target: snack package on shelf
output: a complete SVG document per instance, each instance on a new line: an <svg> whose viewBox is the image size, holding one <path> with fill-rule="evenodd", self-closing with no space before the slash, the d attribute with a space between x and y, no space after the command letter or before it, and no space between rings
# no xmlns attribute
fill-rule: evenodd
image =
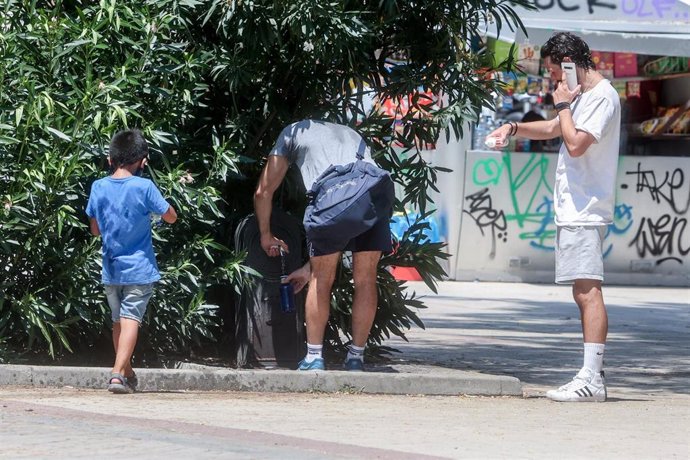
<svg viewBox="0 0 690 460"><path fill-rule="evenodd" d="M658 111L659 117L659 122L655 130L654 129L654 134L663 134L671 118L675 116L680 109L680 107L659 107Z"/></svg>
<svg viewBox="0 0 690 460"><path fill-rule="evenodd" d="M640 133L647 135L653 135L659 124L660 118L651 118L653 119L646 120L640 123Z"/></svg>
<svg viewBox="0 0 690 460"><path fill-rule="evenodd" d="M686 107L658 107L658 117L643 121L639 126L639 131L644 135L675 134L679 135L686 134L690 134L690 108L686 103Z"/></svg>
<svg viewBox="0 0 690 460"><path fill-rule="evenodd" d="M690 134L690 108L683 112L683 113L676 121L672 123L670 130L672 134Z"/></svg>

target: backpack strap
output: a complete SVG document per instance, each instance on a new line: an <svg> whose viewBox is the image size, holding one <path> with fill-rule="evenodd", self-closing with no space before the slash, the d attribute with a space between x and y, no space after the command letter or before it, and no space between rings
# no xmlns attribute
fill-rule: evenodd
<svg viewBox="0 0 690 460"><path fill-rule="evenodd" d="M366 149L366 144L363 138L362 138L356 154L357 159L359 160L363 160L364 158L364 153Z"/></svg>

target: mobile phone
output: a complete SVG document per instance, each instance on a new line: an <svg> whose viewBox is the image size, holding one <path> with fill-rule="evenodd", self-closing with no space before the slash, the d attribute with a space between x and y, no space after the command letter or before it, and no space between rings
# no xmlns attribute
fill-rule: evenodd
<svg viewBox="0 0 690 460"><path fill-rule="evenodd" d="M578 85L576 71L576 65L572 62L562 62L561 65L562 70L565 76L566 82L568 87L571 91Z"/></svg>

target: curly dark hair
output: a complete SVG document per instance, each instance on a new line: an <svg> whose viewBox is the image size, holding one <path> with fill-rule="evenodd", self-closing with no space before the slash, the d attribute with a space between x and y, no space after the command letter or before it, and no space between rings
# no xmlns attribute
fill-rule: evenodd
<svg viewBox="0 0 690 460"><path fill-rule="evenodd" d="M549 57L553 63L559 65L568 56L577 67L587 69L594 69L595 67L589 47L583 39L576 35L569 32L558 32L553 34L547 42L542 46L540 54L542 58Z"/></svg>
<svg viewBox="0 0 690 460"><path fill-rule="evenodd" d="M112 168L117 168L130 165L147 157L149 152L147 143L140 130L132 129L119 132L113 136L109 146L109 154Z"/></svg>

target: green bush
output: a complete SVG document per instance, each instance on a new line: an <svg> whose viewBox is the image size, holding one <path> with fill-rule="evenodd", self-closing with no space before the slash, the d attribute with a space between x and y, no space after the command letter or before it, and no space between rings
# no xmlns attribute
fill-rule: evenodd
<svg viewBox="0 0 690 460"><path fill-rule="evenodd" d="M180 213L178 224L157 228L154 243L163 276L150 306L141 344L161 354L184 353L217 337L222 327L217 305L223 300L209 291L236 292L253 277L231 246L235 223L251 211L251 196L264 158L283 126L306 116L351 124L368 139L378 162L391 172L403 191L396 209L415 207L424 214L440 168L423 161L418 146L435 143L442 133L462 134L463 123L476 117L481 106L490 104L490 93L499 85L495 80L475 77L486 57L472 51L468 44L487 14L502 24L520 24L509 5L527 5L529 1L450 2L437 0L399 1L247 0L146 0L139 2L77 0L45 2L7 0L0 9L0 271L0 341L17 350L31 349L55 354L91 346L108 326L108 311L100 283L100 242L88 234L84 209L91 182L106 174L105 149L112 134L126 127L140 127L150 141L153 153L148 173ZM423 306L384 270L388 264L415 266L431 287L444 274L437 261L445 256L440 245L404 240L398 252L383 259L379 275L381 301L370 343L379 346L390 334L401 335L413 323L421 324L412 309ZM340 294L352 288L344 267L333 300L335 308L329 328L335 346L348 338L349 302ZM410 97L411 110L398 119L365 108L364 100L372 97L400 102ZM427 94L434 94L436 104L431 106Z"/></svg>
<svg viewBox="0 0 690 460"><path fill-rule="evenodd" d="M0 122L2 151L0 193L2 199L0 237L0 263L3 267L0 336L29 348L47 349L52 356L61 348L72 350L72 344L89 344L102 333L109 317L100 281L100 242L88 234L84 210L91 181L106 174L105 147L113 133L125 127L142 127L152 146L150 174L181 216L175 227L162 226L154 235L163 277L152 300L149 317L150 345L160 351L184 351L202 338L212 338L217 325L213 306L205 305L208 287L221 282L239 286L244 280L240 257L217 242L224 225L221 190L230 171L236 171L237 158L202 120L209 107L209 85L204 81L210 71L209 53L192 48L185 15L192 11L171 1L148 2L131 8L115 2L57 4L53 9L39 8L28 2L7 2L2 13L2 36L0 41L2 86Z"/></svg>

